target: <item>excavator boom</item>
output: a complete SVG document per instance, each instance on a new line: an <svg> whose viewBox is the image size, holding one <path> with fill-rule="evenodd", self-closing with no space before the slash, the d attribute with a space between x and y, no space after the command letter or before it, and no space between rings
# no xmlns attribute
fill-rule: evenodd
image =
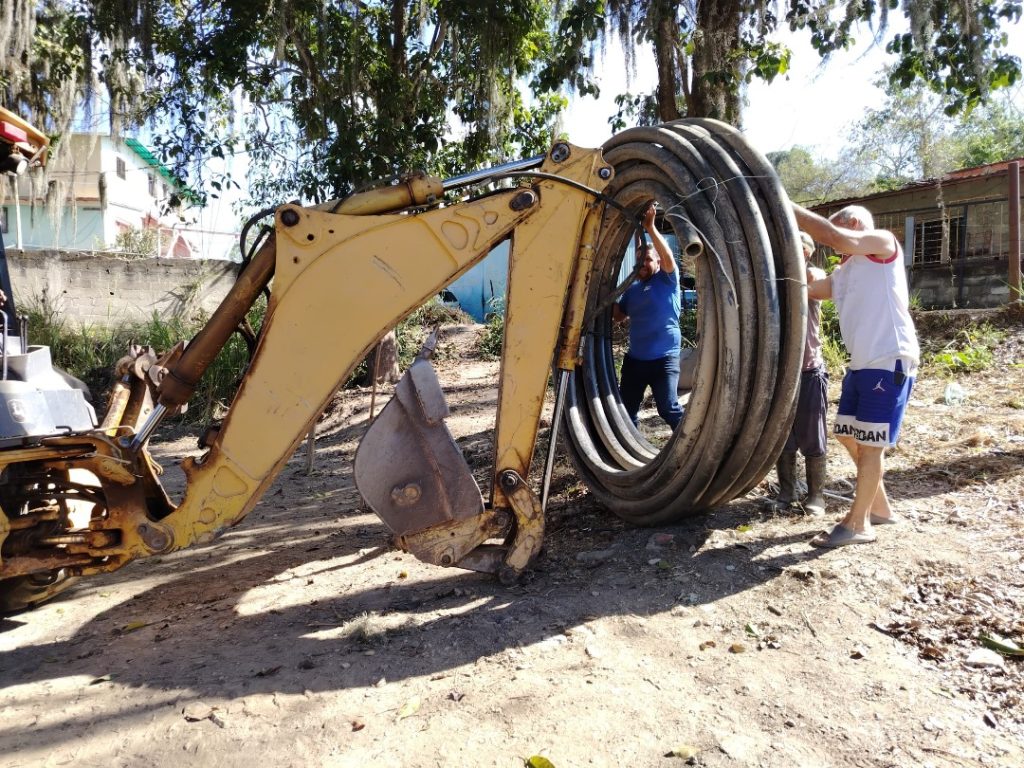
<svg viewBox="0 0 1024 768"><path fill-rule="evenodd" d="M557 430L562 426L573 463L592 493L615 513L639 525L666 522L730 500L759 482L782 448L794 411L806 313L803 260L789 203L769 164L733 128L713 121L693 120L623 132L599 150L559 142L544 156L444 181L420 174L321 206L282 205L274 213L274 224L207 325L192 339L160 354L140 347L121 362L106 416L67 428L0 434L0 610L25 607L50 597L72 578L118 569L133 560L208 542L243 520L267 490L337 389L386 332L505 241L509 242L508 284L490 488L482 492L445 424L448 406L426 354L413 363L356 451L354 475L361 494L404 548L426 562L494 573L505 581L516 579L540 551ZM658 201L663 224L693 261L699 302L695 381L683 421L663 445L654 446L626 417L616 380L610 303L624 288L623 265L643 210ZM185 406L206 369L264 291L270 298L252 359L222 424L206 432L202 457L183 461L187 484L179 504L168 498L147 446L162 420ZM530 474L551 372L555 373L555 411L541 483Z"/></svg>
<svg viewBox="0 0 1024 768"><path fill-rule="evenodd" d="M116 569L132 560L209 541L243 519L276 477L333 394L384 333L505 240L511 239L509 292L497 432L494 498L487 504L442 421L447 407L427 361L417 362L359 451L356 471L368 500L407 548L432 563L456 565L490 539L507 536L510 543L473 554L470 567L513 575L522 570L540 547L544 520L536 494L526 485L551 363L551 352L562 341L579 346L579 327L562 328L568 299L578 303L571 316L582 317L583 292L570 290L582 250L592 252L603 205L599 194L613 174L599 152L558 144L529 184L507 188L456 204L435 205L441 181L417 176L397 191L391 186L347 200L337 212L286 204L276 211L274 232L250 262L208 325L185 348L180 346L145 371L151 402L133 412L134 423L106 418L107 428L43 440L42 454L54 462L73 452L70 464L95 475L107 502L91 514L86 535L35 562L31 555L0 559L0 579L62 569L75 576ZM181 503L174 506L163 492L145 446L159 419L183 405L207 366L268 283L273 288L256 352L225 418L201 459L182 462L188 483Z"/></svg>

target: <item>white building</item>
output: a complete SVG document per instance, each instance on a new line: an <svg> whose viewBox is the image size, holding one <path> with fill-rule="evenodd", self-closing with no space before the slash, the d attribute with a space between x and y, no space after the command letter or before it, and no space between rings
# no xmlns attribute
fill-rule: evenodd
<svg viewBox="0 0 1024 768"><path fill-rule="evenodd" d="M112 248L123 233L151 230L156 239L156 254L163 257L189 257L202 255L195 244L197 231L193 223L201 212L194 206L195 195L174 177L144 145L132 138L119 139L91 134L71 134L52 150L47 170L50 197L64 202L55 208L60 212L51 217L45 201L38 199L31 205L29 178L18 180L22 227L21 238L24 248L56 248L66 250L106 250ZM3 203L0 221L6 243L13 246L17 212L14 196L8 194Z"/></svg>

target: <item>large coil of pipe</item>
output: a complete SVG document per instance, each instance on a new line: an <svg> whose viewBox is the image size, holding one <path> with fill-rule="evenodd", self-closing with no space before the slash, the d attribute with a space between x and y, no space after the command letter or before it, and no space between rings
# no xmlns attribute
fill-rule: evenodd
<svg viewBox="0 0 1024 768"><path fill-rule="evenodd" d="M667 523L732 500L756 486L774 464L788 436L794 414L803 350L807 308L803 257L789 201L770 163L732 126L708 119L688 119L662 125L624 130L603 146L605 158L617 171L607 193L622 207L607 205L588 293L582 361L570 379L564 410L566 440L573 463L595 497L618 516L642 526ZM618 390L616 367L625 346L612 321L612 299L622 288L622 275L632 266L629 248L640 212L652 199L660 205L660 230L675 235L682 257L696 277L697 311L692 388L685 395L685 416L675 432L642 423L638 431L626 414Z"/></svg>

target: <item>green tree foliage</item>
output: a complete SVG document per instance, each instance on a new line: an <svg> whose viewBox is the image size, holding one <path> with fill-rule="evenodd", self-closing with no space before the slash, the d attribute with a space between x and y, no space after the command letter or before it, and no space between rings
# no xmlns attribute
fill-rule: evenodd
<svg viewBox="0 0 1024 768"><path fill-rule="evenodd" d="M861 121L850 130L846 146L835 160L815 157L803 147L767 154L792 200L808 205L900 187L912 182L941 176L951 171L1024 157L1024 111L1021 107L1024 86L1003 90L986 103L967 113L951 117L945 114L941 97L919 82L904 89L893 85L888 77L883 77L878 84L886 89L885 101L876 109L868 110Z"/></svg>
<svg viewBox="0 0 1024 768"><path fill-rule="evenodd" d="M806 205L815 205L830 200L856 195L867 187L869 180L860 177L856 163L841 159L833 161L815 157L804 147L795 147L790 150L768 153L767 158L773 164L788 195L793 201Z"/></svg>
<svg viewBox="0 0 1024 768"><path fill-rule="evenodd" d="M971 167L1013 159L1024 158L1024 109L1020 106L1024 101L1024 88L1018 88L1015 94L1006 93L1003 98L993 100L976 110L957 125L952 134L956 167Z"/></svg>
<svg viewBox="0 0 1024 768"><path fill-rule="evenodd" d="M905 87L892 85L886 76L876 84L880 87L888 86L886 100L879 108L867 110L862 120L851 130L850 143L860 166L872 169L875 189L892 189L918 179L936 177L952 169L956 163L948 137L955 120L946 116L942 99L922 83L915 83Z"/></svg>
<svg viewBox="0 0 1024 768"><path fill-rule="evenodd" d="M623 96L617 123L712 115L739 124L744 84L756 77L767 81L788 70L790 52L773 38L782 25L810 31L812 45L823 57L852 44L856 31L873 28L876 41L885 43L890 15L898 6L910 29L890 36L885 47L897 58L888 78L895 88L923 82L942 98L942 110L951 114L975 108L992 89L1016 83L1021 60L1008 52L1004 26L1021 18L1021 0L887 0L883 2L852 0L494 0L154 0L5 0L0 30L0 99L56 134L67 129L76 104L87 103L90 93L107 94L113 130L148 121L164 156L197 189L212 159L245 150L256 195L267 202L295 196L316 201L342 194L366 182L421 165L442 173L533 151L551 142L553 118L564 103L555 94L566 86L580 93L595 93L596 46L617 35L631 57L639 45L653 47L659 78L653 93ZM531 83L537 102L520 93L525 81Z"/></svg>
<svg viewBox="0 0 1024 768"><path fill-rule="evenodd" d="M691 0L578 0L568 3L559 25L559 44L551 61L539 72L535 83L546 88L565 83L581 94L600 92L592 77L598 60L593 45L615 36L621 41L629 61L639 45L653 46L659 82L651 95L624 95L616 124L621 126L624 116L635 116L647 123L653 111L659 121L669 121L684 115L709 116L737 123L740 119L742 84L753 75L769 80L788 69L789 51L768 37L778 26L773 3L720 0L714 3Z"/></svg>
<svg viewBox="0 0 1024 768"><path fill-rule="evenodd" d="M62 0L4 0L0 21L0 104L25 117L48 133L59 134L67 130L84 93L91 91L98 82L92 64L92 38L85 30L81 18L69 3Z"/></svg>
<svg viewBox="0 0 1024 768"><path fill-rule="evenodd" d="M146 258L159 256L158 250L159 246L159 232L155 227L136 228L132 227L119 232L116 237L111 250L119 252L130 258Z"/></svg>
<svg viewBox="0 0 1024 768"><path fill-rule="evenodd" d="M1024 136L1020 128L1024 115L1019 105L1022 89L1007 90L975 109L961 115L947 116L942 98L920 82L905 88L892 85L892 80L884 79L879 84L888 87L884 103L877 109L868 110L861 121L850 131L849 148L843 155L852 158L859 167L869 169L871 177L870 191L893 189L914 181L937 177L954 170L1024 157Z"/></svg>
<svg viewBox="0 0 1024 768"><path fill-rule="evenodd" d="M541 94L536 104L528 103L518 85L551 47L549 0L503 0L483 5L467 0L210 0L10 0L17 8L7 30L20 46L2 51L4 67L17 55L39 63L5 81L4 103L22 106L38 91L52 93L60 86L82 100L96 83L89 79L94 72L110 98L112 128L149 121L162 156L198 188L211 160L242 150L247 152L255 196L270 201L296 196L316 201L340 195L364 183L417 166L448 171L548 146L553 137L554 118L566 102L553 94ZM57 28L71 30L63 53L39 51ZM49 71L50 80L36 86L35 69ZM24 110L33 118L45 112L45 95L38 108Z"/></svg>
<svg viewBox="0 0 1024 768"><path fill-rule="evenodd" d="M699 2L695 0L576 0L568 2L560 25L558 46L551 62L539 73L538 82L546 88L563 82L581 93L594 93L595 44L617 35L629 55L639 45L653 45L658 71L658 84L652 95L627 96L612 124L621 125L625 115L649 120L651 97L660 120L672 120L682 115L715 117L739 124L743 85L755 77L768 81L788 70L790 51L772 39L781 24L810 31L812 47L823 57L851 46L859 29L873 29L875 42L884 43L896 1L864 2L857 0L774 0ZM1021 60L1008 51L1004 25L1019 21L1023 5L1015 0L904 0L900 7L909 22L909 32L893 34L885 47L898 61L890 73L890 83L904 87L921 80L943 96L943 108L951 115L977 106L992 89L1011 85L1020 78Z"/></svg>

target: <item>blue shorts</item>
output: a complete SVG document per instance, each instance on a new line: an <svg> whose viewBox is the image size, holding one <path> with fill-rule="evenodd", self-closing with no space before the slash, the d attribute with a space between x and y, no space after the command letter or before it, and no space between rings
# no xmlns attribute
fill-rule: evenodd
<svg viewBox="0 0 1024 768"><path fill-rule="evenodd" d="M844 378L833 432L836 436L853 438L859 444L880 447L892 447L896 445L907 403L912 389L914 377L904 376L901 364L897 363L896 370L866 369L848 370Z"/></svg>

